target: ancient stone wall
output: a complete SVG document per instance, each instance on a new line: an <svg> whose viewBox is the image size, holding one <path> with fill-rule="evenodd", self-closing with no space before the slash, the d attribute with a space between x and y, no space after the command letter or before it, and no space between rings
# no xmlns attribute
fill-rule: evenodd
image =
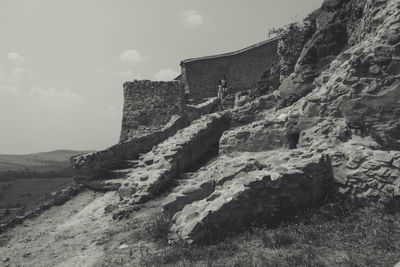
<svg viewBox="0 0 400 267"><path fill-rule="evenodd" d="M228 82L229 93L234 93L238 91L251 89L257 85L257 81L261 79L265 71L269 69L278 62L277 47L278 43L278 39L271 39L235 52L213 56L204 57L200 58L188 59L181 62L182 74L182 82L184 83L186 91L190 92L190 97L196 100L200 100L204 98L216 96L218 88L218 81L225 75Z"/></svg>
<svg viewBox="0 0 400 267"><path fill-rule="evenodd" d="M165 126L173 115L181 115L183 111L184 97L184 92L180 81L170 81L166 82L160 81L155 82L147 80L141 80L143 81L134 80L136 81L124 83L124 103L122 125L121 129L120 142L156 131Z"/></svg>
<svg viewBox="0 0 400 267"><path fill-rule="evenodd" d="M177 131L185 126L185 120L180 116L172 116L169 122L162 128L160 130L154 131L148 134L132 138L123 142L122 141L115 145L108 148L108 149L71 158L71 163L75 171L75 180L79 183L85 184L85 182L96 178L100 178L104 176L108 170L118 167L124 160L137 158L140 153L146 153L154 146L171 136Z"/></svg>

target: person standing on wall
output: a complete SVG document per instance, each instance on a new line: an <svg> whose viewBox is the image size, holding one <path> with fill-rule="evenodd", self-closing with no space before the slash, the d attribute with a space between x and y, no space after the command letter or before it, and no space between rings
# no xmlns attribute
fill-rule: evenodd
<svg viewBox="0 0 400 267"><path fill-rule="evenodd" d="M222 79L219 82L218 97L220 98L221 102L222 102L227 93L228 89L227 90L227 85L226 76L224 75Z"/></svg>
<svg viewBox="0 0 400 267"><path fill-rule="evenodd" d="M222 98L223 91L221 81L220 79L218 82L218 92L217 96L220 100L222 103L223 96Z"/></svg>

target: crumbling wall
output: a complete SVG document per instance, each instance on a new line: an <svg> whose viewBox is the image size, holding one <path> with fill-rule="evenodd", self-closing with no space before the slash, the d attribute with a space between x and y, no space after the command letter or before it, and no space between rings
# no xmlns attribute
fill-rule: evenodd
<svg viewBox="0 0 400 267"><path fill-rule="evenodd" d="M188 121L191 122L201 117L202 116L213 113L216 109L220 103L220 99L216 97L213 97L199 104L195 105L187 104L186 107L186 112Z"/></svg>
<svg viewBox="0 0 400 267"><path fill-rule="evenodd" d="M136 169L125 181L118 191L121 199L130 199L137 203L146 202L151 198L165 191L176 176L181 172L201 158L210 148L213 145L218 142L221 135L228 127L228 121L226 116L217 113L213 113L205 116L195 121L189 126L179 131L173 136L159 144L150 151L140 157L140 164L142 167Z"/></svg>
<svg viewBox="0 0 400 267"><path fill-rule="evenodd" d="M265 71L269 69L278 62L277 48L278 44L278 39L271 39L243 49L235 52L213 56L204 57L200 58L188 59L181 62L182 74L182 81L191 98L198 100L209 97L217 96L218 81L225 75L228 82L229 93L234 93L238 91L247 90L257 85L257 81L261 79Z"/></svg>
<svg viewBox="0 0 400 267"><path fill-rule="evenodd" d="M120 142L122 142L138 136L145 135L158 130L166 125L173 115L181 115L183 111L184 99L184 92L180 81L158 81L140 80L142 81L134 80L136 81L124 83L124 101L122 125L121 129Z"/></svg>
<svg viewBox="0 0 400 267"><path fill-rule="evenodd" d="M85 182L94 179L103 177L105 173L111 169L118 167L124 160L137 158L140 153L146 153L154 146L171 136L177 131L186 125L186 121L180 116L173 116L169 122L161 129L142 136L132 138L126 141L119 143L104 150L71 158L71 163L75 171L75 180L79 183L85 184Z"/></svg>

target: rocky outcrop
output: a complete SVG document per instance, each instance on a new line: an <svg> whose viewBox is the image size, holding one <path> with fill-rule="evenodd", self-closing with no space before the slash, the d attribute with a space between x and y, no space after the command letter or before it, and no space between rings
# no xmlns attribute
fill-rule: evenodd
<svg viewBox="0 0 400 267"><path fill-rule="evenodd" d="M398 44L389 44L394 41L387 39L387 31L399 31L400 27L398 20L400 14L398 1L386 1L378 3L364 2L366 8L364 14L359 14L363 1L336 1L334 6L332 1L327 1L320 13L333 12L326 21L319 22L324 28L316 31L304 49L297 63L293 76L305 66L313 71L313 76L320 72L318 76L309 80L300 78L300 86L315 88L304 97L286 108L270 111L266 117L260 120L225 133L221 139L220 152L245 151L261 151L265 149L275 149L281 146L293 146L299 138L298 148L305 147L329 154L336 168L335 179L341 186L348 185L347 189L342 190L352 196L382 200L395 196L387 190L380 190L384 187L394 189L389 191L397 192L398 185L396 181L397 169L389 163L378 163L374 158L377 152L380 155L387 153L395 155L399 145L399 100L400 87L398 63L399 58ZM342 26L334 26L333 21L349 13L353 14L345 21L343 31L347 32L346 43L339 46L333 45L327 50L338 52L336 48L348 46L321 69L320 60L307 59L313 49L322 53L323 49L313 45L329 36L331 40L337 35L325 30L329 28L334 32ZM355 146L367 155L365 161L376 164L363 164L363 170L352 171L342 168L351 156ZM360 171L364 173L357 183L362 183L357 189L352 185L353 177ZM378 189L372 195L368 182L379 182ZM380 24L373 22L373 26L366 24L379 18ZM351 145L355 139L361 145ZM335 158L342 158L343 162L335 162ZM290 76L285 80L293 80ZM290 89L297 88L292 85Z"/></svg>
<svg viewBox="0 0 400 267"><path fill-rule="evenodd" d="M288 98L295 95L296 96L301 97L311 92L314 87L313 81L329 63L333 58L332 56L337 55L346 43L346 33L342 24L338 22L337 23L333 23L326 26L321 29L318 29L311 39L304 47L296 63L295 70L287 79L283 80L279 89L281 97Z"/></svg>
<svg viewBox="0 0 400 267"><path fill-rule="evenodd" d="M229 131L224 132L219 144L219 151L224 154L236 151L240 151L257 152L279 148L283 146L287 143L289 133L287 129L285 128L286 116L282 115L283 116L273 117L270 119L260 120L244 126L239 127Z"/></svg>
<svg viewBox="0 0 400 267"><path fill-rule="evenodd" d="M359 37L362 34L358 34L362 19L362 8L366 1L362 0L344 1L341 0L337 1L325 1L321 9L315 12L305 20L304 25L295 27L291 31L299 38L299 42L290 42L291 38L286 38L284 33L279 52L281 56L282 72L281 77L287 79L281 80L282 83L279 89L282 97L287 99L293 97L297 99L311 92L316 87L313 83L314 79L324 70L329 66L330 62L344 49L355 42L355 36ZM304 43L300 55L299 52L299 46ZM290 72L293 68L293 61L298 58L294 66L294 71ZM290 31L290 26L285 32Z"/></svg>
<svg viewBox="0 0 400 267"><path fill-rule="evenodd" d="M186 110L189 120L200 118L168 139L151 148L142 149L141 141L134 142L123 151L132 155L145 152L119 189L122 206L135 210L135 204L147 201L164 192L172 185L177 185L165 200L163 210L174 219L169 236L172 242L179 239L196 242L218 233L238 230L254 222L268 223L270 219L279 218L287 212L319 204L331 190L373 202L384 202L400 196L400 80L400 2L396 0L326 0L320 9L316 11L303 23L292 25L283 30L279 39L278 60L268 67L258 87L252 88L238 94L235 108L204 116L203 114L214 110L214 99L199 105L189 105ZM80 158L90 163L81 168L81 173L98 173L111 165L102 165L101 153L92 160L90 156ZM209 149L219 147L219 156L206 164L199 160ZM103 158L123 158L108 151ZM200 163L205 166L188 171L188 167Z"/></svg>
<svg viewBox="0 0 400 267"><path fill-rule="evenodd" d="M398 164L398 159L400 156L400 151L389 151L381 150L380 145L371 138L364 138L354 134L351 131L342 119L331 121L325 120L318 124L302 132L298 146L312 152L319 151L323 151L332 158L332 163L335 183L339 191L350 196L373 201L379 201L384 202L400 195L400 170Z"/></svg>
<svg viewBox="0 0 400 267"><path fill-rule="evenodd" d="M400 2L396 1L325 1L322 9L314 14L316 30L299 53L299 49L293 52L299 54L292 74L283 80L277 94L270 94L285 99L292 99L283 105L277 105L275 109L257 110L256 100L230 112L231 124L234 128L224 132L219 144L220 158L189 177L164 201L164 211L174 215L171 230L171 240L183 239L189 242L198 241L217 233L236 230L261 218L266 221L274 215L291 208L296 209L312 203L302 200L310 199L303 187L297 185L295 180L290 180L293 170L303 170L294 174L300 180L308 175L315 178L313 185L326 190L316 190L316 194L329 191L324 185L330 184L325 178L330 177L333 189L354 198L359 198L373 202L384 202L400 196L399 141L399 95L400 91L399 44L393 33L399 33ZM238 158L237 153L252 153L251 161L245 163ZM287 201L280 200L280 192L292 195ZM263 161L258 157L266 154L275 156ZM293 66L293 60L286 60L286 70ZM313 164L314 174L307 173L309 164ZM320 163L327 157L331 158L331 164ZM249 113L241 113L246 107ZM319 158L319 164L315 164L315 158ZM291 171L286 173L287 164ZM280 182L282 178L290 183ZM287 202L287 207L279 206ZM309 183L305 188L312 188ZM291 186L297 189L292 192Z"/></svg>
<svg viewBox="0 0 400 267"><path fill-rule="evenodd" d="M226 118L217 114L210 114L192 123L190 126L179 131L173 136L155 147L149 152L140 157L141 167L136 169L122 186L119 190L119 194L122 199L127 199L134 203L141 203L165 191L179 172L183 171L198 160L203 155L208 151L211 146L217 143L223 131L226 130L227 124Z"/></svg>
<svg viewBox="0 0 400 267"><path fill-rule="evenodd" d="M315 30L315 26L312 21L306 20L305 22L297 23L293 23L285 27L281 32L279 36L278 51L280 62L280 76L279 78L281 82L289 76L294 70L297 61L303 49L304 45L312 35Z"/></svg>
<svg viewBox="0 0 400 267"><path fill-rule="evenodd" d="M164 206L167 210L182 205L182 201L187 203L182 210L174 215L171 230L171 241L183 239L188 242L203 240L215 234L240 230L252 223L264 223L276 216L282 216L284 213L304 207L318 204L328 194L332 177L330 162L328 157L316 154L303 153L299 151L279 151L281 152L246 154L238 157L226 158L217 163L225 167L236 166L232 172L229 167L225 169L225 173L208 167L208 180L214 180L217 185L211 194L195 195L202 200L197 200L189 193L179 201L175 201L174 205L170 202ZM200 186L204 186L203 179L198 177Z"/></svg>

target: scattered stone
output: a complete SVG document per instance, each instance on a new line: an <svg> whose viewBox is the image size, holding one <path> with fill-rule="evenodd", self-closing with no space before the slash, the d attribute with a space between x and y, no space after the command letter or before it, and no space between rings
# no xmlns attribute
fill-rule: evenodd
<svg viewBox="0 0 400 267"><path fill-rule="evenodd" d="M123 244L119 246L119 249L125 249L129 247L127 244Z"/></svg>
<svg viewBox="0 0 400 267"><path fill-rule="evenodd" d="M110 204L106 206L104 210L105 213L111 213L118 208L118 205L112 204Z"/></svg>
<svg viewBox="0 0 400 267"><path fill-rule="evenodd" d="M379 66L375 65L373 65L369 68L369 72L375 75L379 74L381 70Z"/></svg>

